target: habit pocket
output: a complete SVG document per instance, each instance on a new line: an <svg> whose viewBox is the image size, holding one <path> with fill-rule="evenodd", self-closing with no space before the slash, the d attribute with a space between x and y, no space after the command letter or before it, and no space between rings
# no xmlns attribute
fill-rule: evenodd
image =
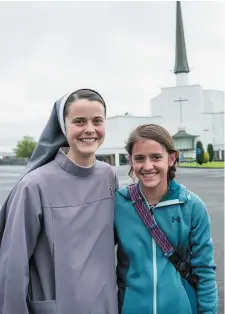
<svg viewBox="0 0 225 314"><path fill-rule="evenodd" d="M56 308L56 301L54 300L39 301L35 301L27 300L28 304L29 312L32 314L55 314L57 313Z"/></svg>

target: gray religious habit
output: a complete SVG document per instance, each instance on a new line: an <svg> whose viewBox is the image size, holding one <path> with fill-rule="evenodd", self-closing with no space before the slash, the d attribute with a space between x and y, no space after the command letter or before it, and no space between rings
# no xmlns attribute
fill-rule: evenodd
<svg viewBox="0 0 225 314"><path fill-rule="evenodd" d="M114 171L108 164L97 160L91 167L85 168L78 165L68 158L68 143L63 131L65 127L63 117L64 106L70 94L55 102L51 115L25 171L0 210L0 314L118 314L116 291L115 257L113 220L114 210L114 192L117 188L117 182Z"/></svg>

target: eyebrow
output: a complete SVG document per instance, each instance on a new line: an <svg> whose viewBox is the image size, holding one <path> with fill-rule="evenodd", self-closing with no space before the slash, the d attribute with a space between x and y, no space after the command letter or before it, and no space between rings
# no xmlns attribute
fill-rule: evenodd
<svg viewBox="0 0 225 314"><path fill-rule="evenodd" d="M164 155L161 153L153 153L151 154L134 154L134 157L141 157L150 156L148 155L153 156L160 156L160 157Z"/></svg>
<svg viewBox="0 0 225 314"><path fill-rule="evenodd" d="M161 153L153 153L150 155L155 156L163 156L163 154Z"/></svg>
<svg viewBox="0 0 225 314"><path fill-rule="evenodd" d="M81 117L77 116L79 117L75 117L72 119L86 119L89 117ZM104 117L102 116L96 116L91 119L98 119L96 118L104 119Z"/></svg>

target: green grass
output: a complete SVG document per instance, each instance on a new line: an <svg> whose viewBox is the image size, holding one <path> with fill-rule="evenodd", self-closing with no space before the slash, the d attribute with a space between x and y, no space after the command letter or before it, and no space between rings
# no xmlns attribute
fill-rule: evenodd
<svg viewBox="0 0 225 314"><path fill-rule="evenodd" d="M196 162L188 163L183 163L178 166L181 167L191 167L208 168L224 168L224 166L225 162L223 161L215 161L211 162L205 163L201 165L197 165Z"/></svg>

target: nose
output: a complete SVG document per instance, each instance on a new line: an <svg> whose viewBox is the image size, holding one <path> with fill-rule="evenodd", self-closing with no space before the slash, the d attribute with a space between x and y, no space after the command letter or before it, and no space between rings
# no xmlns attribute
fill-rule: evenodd
<svg viewBox="0 0 225 314"><path fill-rule="evenodd" d="M153 163L150 158L146 158L143 165L143 170L149 171L153 169Z"/></svg>
<svg viewBox="0 0 225 314"><path fill-rule="evenodd" d="M95 131L95 129L91 121L88 121L86 125L85 124L85 128L84 132L87 133L94 133Z"/></svg>

